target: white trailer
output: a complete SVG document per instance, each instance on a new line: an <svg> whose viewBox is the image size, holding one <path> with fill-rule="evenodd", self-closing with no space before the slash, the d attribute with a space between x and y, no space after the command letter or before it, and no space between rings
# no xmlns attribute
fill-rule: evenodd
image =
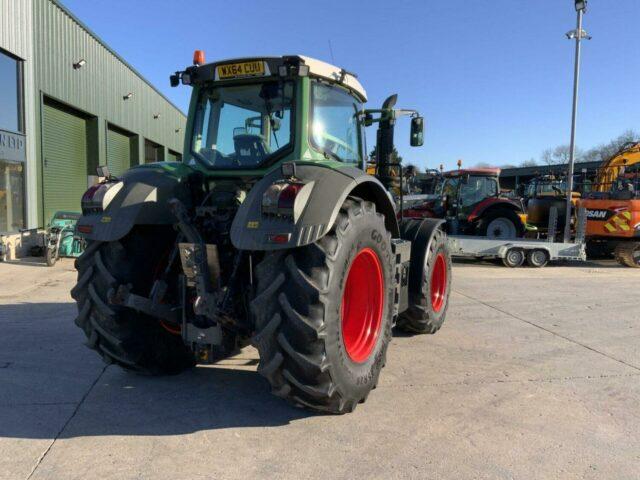
<svg viewBox="0 0 640 480"><path fill-rule="evenodd" d="M452 256L456 257L477 258L497 258L502 259L504 265L513 268L522 266L525 261L531 266L539 268L546 266L548 262L561 260L586 261L585 237L586 217L584 209L580 209L578 216L578 222L575 239L571 243L555 242L557 219L557 212L555 208L550 211L549 226L546 239L493 239L484 237L455 235L449 236L449 246Z"/></svg>

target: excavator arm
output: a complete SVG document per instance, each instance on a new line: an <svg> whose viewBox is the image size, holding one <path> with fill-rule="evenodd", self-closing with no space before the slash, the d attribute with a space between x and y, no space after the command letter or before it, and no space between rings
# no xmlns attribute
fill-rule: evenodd
<svg viewBox="0 0 640 480"><path fill-rule="evenodd" d="M627 143L621 148L619 152L600 165L596 183L596 191L605 192L609 191L611 187L619 176L623 167L626 168L635 164L640 163L640 143Z"/></svg>

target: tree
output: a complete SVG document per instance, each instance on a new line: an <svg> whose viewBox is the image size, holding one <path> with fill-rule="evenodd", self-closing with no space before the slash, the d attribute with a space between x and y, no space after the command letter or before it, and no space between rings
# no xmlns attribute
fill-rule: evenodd
<svg viewBox="0 0 640 480"><path fill-rule="evenodd" d="M538 165L538 162L533 158L530 159L522 162L521 161L520 167L534 167Z"/></svg>
<svg viewBox="0 0 640 480"><path fill-rule="evenodd" d="M590 161L603 162L609 159L613 156L626 144L640 142L640 134L631 129L624 132L616 138L608 143L597 146L587 151L582 158L581 161Z"/></svg>
<svg viewBox="0 0 640 480"><path fill-rule="evenodd" d="M494 167L486 162L478 162L472 167L477 168L491 168Z"/></svg>
<svg viewBox="0 0 640 480"><path fill-rule="evenodd" d="M551 149L547 149L542 153L541 158L543 163L549 166L554 165L560 165L569 163L570 155L570 145L561 145ZM575 162L580 161L579 159L583 156L583 152L576 146L575 153Z"/></svg>
<svg viewBox="0 0 640 480"><path fill-rule="evenodd" d="M400 163L402 162L402 158L399 154L395 146L393 147L392 156L393 158L395 163ZM374 162L376 160L377 144L372 150L370 153L370 161Z"/></svg>

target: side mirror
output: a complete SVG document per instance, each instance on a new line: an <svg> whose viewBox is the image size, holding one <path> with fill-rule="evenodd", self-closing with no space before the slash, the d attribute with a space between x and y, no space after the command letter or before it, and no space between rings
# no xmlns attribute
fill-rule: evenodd
<svg viewBox="0 0 640 480"><path fill-rule="evenodd" d="M177 74L175 74L170 76L170 86L172 87L176 87L179 85L180 81L180 76Z"/></svg>
<svg viewBox="0 0 640 480"><path fill-rule="evenodd" d="M410 146L415 147L422 146L424 142L424 121L423 117L413 117L411 121Z"/></svg>

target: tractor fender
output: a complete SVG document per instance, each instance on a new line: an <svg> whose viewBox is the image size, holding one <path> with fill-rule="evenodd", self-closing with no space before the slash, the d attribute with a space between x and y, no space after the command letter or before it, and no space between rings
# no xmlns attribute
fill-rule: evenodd
<svg viewBox="0 0 640 480"><path fill-rule="evenodd" d="M469 215L468 219L469 223L478 220L488 211L495 208L501 208L513 210L517 213L524 213L523 206L519 203L517 201L505 198L499 198L491 197L493 198L488 198L478 204Z"/></svg>
<svg viewBox="0 0 640 480"><path fill-rule="evenodd" d="M428 253L436 230L441 229L444 233L446 230L446 221L442 219L425 218L421 219L415 218L406 218L400 221L400 228L401 238L411 242L411 252L408 284L410 301L420 295L422 287L423 274L427 253Z"/></svg>
<svg viewBox="0 0 640 480"><path fill-rule="evenodd" d="M111 184L105 195L109 202L102 212L96 213L83 210L83 214L78 221L78 228L86 239L109 242L121 239L136 225L172 225L177 221L168 207L167 201L176 197L189 206L191 197L188 180L196 171L181 163L157 163L133 168L125 172L118 181ZM109 195L112 189L117 193Z"/></svg>
<svg viewBox="0 0 640 480"><path fill-rule="evenodd" d="M399 229L394 205L391 198L378 179L356 168L349 168L334 169L315 164L296 164L295 180L305 184L295 198L293 216L285 217L263 214L262 207L263 195L270 186L280 180L284 180L280 168L274 169L255 184L238 210L233 221L231 229L231 240L234 247L243 250L272 250L293 248L311 244L324 236L332 227L344 202L350 194L375 203L378 211L384 215L387 228L395 238L399 238ZM278 235L280 242L276 243L271 241L274 235Z"/></svg>

